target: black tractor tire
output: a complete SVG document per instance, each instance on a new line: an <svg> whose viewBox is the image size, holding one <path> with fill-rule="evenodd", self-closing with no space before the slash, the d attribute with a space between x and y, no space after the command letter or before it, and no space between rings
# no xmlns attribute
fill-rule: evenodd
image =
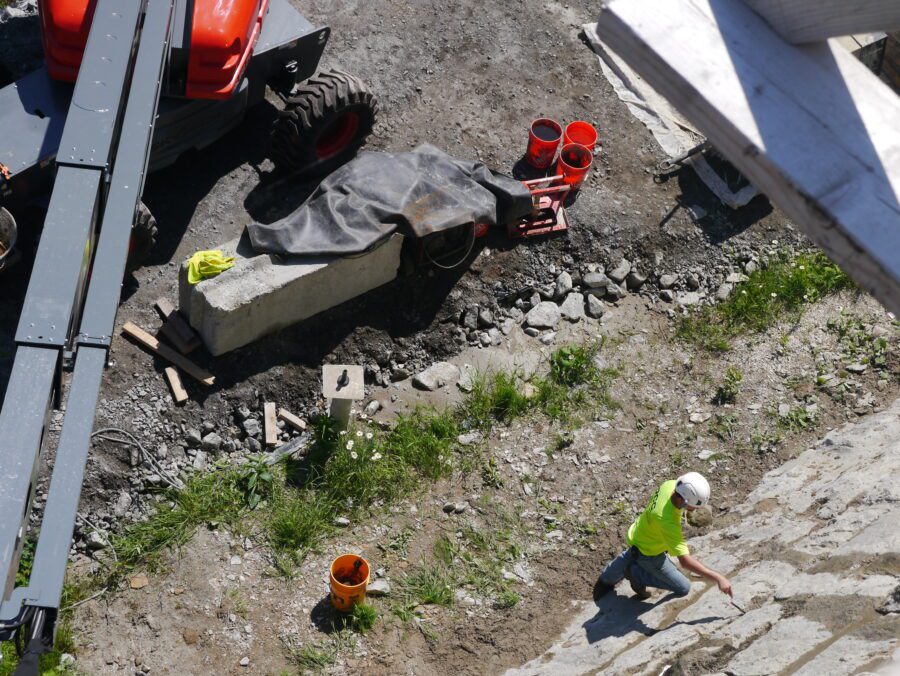
<svg viewBox="0 0 900 676"><path fill-rule="evenodd" d="M148 259L156 243L158 231L156 221L149 209L144 203L140 201L132 229L126 266L126 273L131 273L140 268Z"/></svg>
<svg viewBox="0 0 900 676"><path fill-rule="evenodd" d="M372 132L377 118L378 106L376 97L361 80L339 70L333 69L321 72L310 78L287 98L285 106L274 123L271 134L272 146L271 156L278 169L300 175L325 175L353 157Z"/></svg>

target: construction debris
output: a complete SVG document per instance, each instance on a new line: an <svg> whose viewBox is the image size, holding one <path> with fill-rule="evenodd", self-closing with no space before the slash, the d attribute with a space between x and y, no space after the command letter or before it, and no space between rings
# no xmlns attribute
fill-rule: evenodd
<svg viewBox="0 0 900 676"><path fill-rule="evenodd" d="M294 429L300 432L305 431L307 426L305 421L284 408L280 408L278 411L278 419L283 421Z"/></svg>
<svg viewBox="0 0 900 676"><path fill-rule="evenodd" d="M168 299L160 298L155 302L155 306L164 322L159 332L183 354L188 354L200 346L201 342L199 338Z"/></svg>
<svg viewBox="0 0 900 676"><path fill-rule="evenodd" d="M266 446L276 446L278 438L278 433L276 409L276 404L268 402L264 404L264 442Z"/></svg>
<svg viewBox="0 0 900 676"><path fill-rule="evenodd" d="M180 368L189 375L205 385L212 386L215 381L214 376L198 366L193 362L164 344L132 322L127 322L123 327L123 332L143 346Z"/></svg>
<svg viewBox="0 0 900 676"><path fill-rule="evenodd" d="M185 403L188 399L188 394L184 387L180 376L174 367L166 367L164 371L166 379L170 387L174 401L178 405Z"/></svg>

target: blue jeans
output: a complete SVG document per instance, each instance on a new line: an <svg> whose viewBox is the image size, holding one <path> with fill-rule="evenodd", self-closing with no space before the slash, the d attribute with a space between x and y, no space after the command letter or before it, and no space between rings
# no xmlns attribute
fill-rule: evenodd
<svg viewBox="0 0 900 676"><path fill-rule="evenodd" d="M630 573L635 583L642 586L658 588L670 591L681 598L690 592L691 584L684 574L679 571L671 560L663 553L656 556L644 556L635 546L624 551L606 567L600 577L601 582L613 587L624 578L626 569L630 566Z"/></svg>

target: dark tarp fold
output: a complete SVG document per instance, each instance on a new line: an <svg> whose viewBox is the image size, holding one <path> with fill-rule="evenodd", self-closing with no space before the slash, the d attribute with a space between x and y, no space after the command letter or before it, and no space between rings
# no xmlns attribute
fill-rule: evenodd
<svg viewBox="0 0 900 676"><path fill-rule="evenodd" d="M505 224L531 213L531 192L518 180L491 172L483 163L459 160L426 143L409 152L391 153L365 151L327 177L304 203L290 215L271 224L251 223L247 229L254 250L260 253L299 255L344 255L360 253L371 248L398 230L406 236L422 238L434 233L476 223L490 225Z"/></svg>

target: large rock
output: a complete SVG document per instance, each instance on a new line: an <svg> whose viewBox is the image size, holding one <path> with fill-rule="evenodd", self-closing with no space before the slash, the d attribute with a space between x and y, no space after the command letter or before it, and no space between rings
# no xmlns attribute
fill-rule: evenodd
<svg viewBox="0 0 900 676"><path fill-rule="evenodd" d="M605 312L605 305L601 300L592 294L587 295L587 315L593 318L601 318Z"/></svg>
<svg viewBox="0 0 900 676"><path fill-rule="evenodd" d="M618 284L620 284L624 281L631 270L631 262L624 258L611 270L607 271L607 276L612 280Z"/></svg>
<svg viewBox="0 0 900 676"><path fill-rule="evenodd" d="M247 237L228 242L217 247L226 255L236 257L235 266L220 275L192 285L187 281L187 261L182 267L179 279L179 295L180 309L213 355L220 355L331 308L391 281L397 276L403 237L396 233L378 247L361 255L345 257L283 257L253 252Z"/></svg>
<svg viewBox="0 0 900 676"><path fill-rule="evenodd" d="M585 316L584 301L584 297L582 293L573 292L568 294L565 300L560 307L560 312L562 316L569 321L576 322L580 320Z"/></svg>
<svg viewBox="0 0 900 676"><path fill-rule="evenodd" d="M567 272L563 272L558 275L555 282L554 298L558 300L565 298L572 289L573 287L573 281L571 275Z"/></svg>
<svg viewBox="0 0 900 676"><path fill-rule="evenodd" d="M525 317L525 325L530 328L543 329L555 328L558 324L561 318L561 312L559 307L553 301L542 301L530 310Z"/></svg>
<svg viewBox="0 0 900 676"><path fill-rule="evenodd" d="M418 389L429 391L433 391L449 385L454 385L459 380L460 374L460 370L454 364L447 362L437 362L425 370L414 376L412 382L414 386Z"/></svg>
<svg viewBox="0 0 900 676"><path fill-rule="evenodd" d="M583 286L588 289L606 289L610 283L610 279L606 275L601 272L592 272L584 275L582 282Z"/></svg>

